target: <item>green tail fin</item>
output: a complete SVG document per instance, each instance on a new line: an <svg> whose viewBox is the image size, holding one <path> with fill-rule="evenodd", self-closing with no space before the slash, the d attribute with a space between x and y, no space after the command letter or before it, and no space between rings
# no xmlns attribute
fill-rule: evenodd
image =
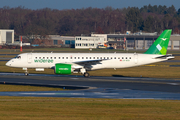
<svg viewBox="0 0 180 120"><path fill-rule="evenodd" d="M170 29L166 29L168 30L164 30L163 32L157 39L150 47L144 54L153 54L166 55L168 44L170 39L171 33L172 30Z"/></svg>

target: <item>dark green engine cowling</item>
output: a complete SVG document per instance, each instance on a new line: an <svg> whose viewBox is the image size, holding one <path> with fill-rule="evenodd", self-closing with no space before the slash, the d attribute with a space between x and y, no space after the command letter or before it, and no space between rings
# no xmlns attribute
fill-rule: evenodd
<svg viewBox="0 0 180 120"><path fill-rule="evenodd" d="M54 68L55 74L71 74L71 64L66 64L58 63L56 64L55 65L55 70Z"/></svg>

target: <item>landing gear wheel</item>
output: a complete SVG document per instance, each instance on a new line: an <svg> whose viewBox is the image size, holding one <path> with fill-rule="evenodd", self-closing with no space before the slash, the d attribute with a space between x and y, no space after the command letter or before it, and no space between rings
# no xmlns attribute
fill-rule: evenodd
<svg viewBox="0 0 180 120"><path fill-rule="evenodd" d="M85 72L84 75L84 77L89 77L89 73Z"/></svg>
<svg viewBox="0 0 180 120"><path fill-rule="evenodd" d="M27 72L24 73L26 77L27 76L30 74Z"/></svg>

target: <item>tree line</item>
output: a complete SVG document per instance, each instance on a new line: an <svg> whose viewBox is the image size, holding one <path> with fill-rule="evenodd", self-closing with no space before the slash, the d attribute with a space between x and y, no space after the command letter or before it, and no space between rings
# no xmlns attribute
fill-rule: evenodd
<svg viewBox="0 0 180 120"><path fill-rule="evenodd" d="M111 7L107 7L102 9L98 8L93 8L89 7L89 8L76 9L60 10L47 8L34 10L28 9L21 6L15 8L11 8L6 6L0 9L0 29L15 29L15 39L19 39L19 35L27 35L25 36L34 35L39 35L43 36L50 35L66 35L77 36L83 34L90 34L91 32L100 33L125 33L126 31L137 32L141 30L147 32L160 32L165 29L172 29L174 34L180 34L180 7L177 11L173 5L169 7L158 5L160 6L154 5L155 6L148 5L141 8L133 7L124 8L120 9L115 9Z"/></svg>

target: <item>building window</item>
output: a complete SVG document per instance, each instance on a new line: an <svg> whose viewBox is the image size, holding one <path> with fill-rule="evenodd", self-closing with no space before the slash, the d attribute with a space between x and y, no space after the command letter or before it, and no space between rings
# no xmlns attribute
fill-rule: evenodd
<svg viewBox="0 0 180 120"><path fill-rule="evenodd" d="M68 45L70 44L70 40L65 40L65 44Z"/></svg>
<svg viewBox="0 0 180 120"><path fill-rule="evenodd" d="M58 45L58 40L54 40L54 45Z"/></svg>

